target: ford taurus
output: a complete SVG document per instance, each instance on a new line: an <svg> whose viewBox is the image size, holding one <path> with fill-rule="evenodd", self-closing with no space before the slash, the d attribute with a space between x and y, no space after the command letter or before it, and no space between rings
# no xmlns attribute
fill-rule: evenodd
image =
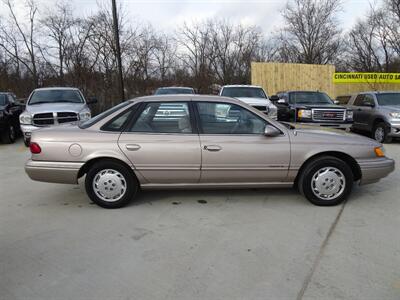
<svg viewBox="0 0 400 300"><path fill-rule="evenodd" d="M139 189L190 188L244 188L295 187L313 204L324 206L335 205L345 200L350 193L354 182L361 184L374 183L394 170L394 161L386 157L382 145L371 139L337 130L318 128L297 128L273 120L258 110L240 101L227 97L191 95L163 95L138 98L124 102L78 125L66 125L33 131L30 147L32 154L24 169L32 180L59 183L77 184L79 178L84 177L87 194L96 204L106 208L122 207L134 198Z"/></svg>

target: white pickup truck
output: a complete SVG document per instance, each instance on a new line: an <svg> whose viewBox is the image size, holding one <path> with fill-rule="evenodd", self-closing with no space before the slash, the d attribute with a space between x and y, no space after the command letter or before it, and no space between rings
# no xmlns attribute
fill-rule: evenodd
<svg viewBox="0 0 400 300"><path fill-rule="evenodd" d="M221 88L219 95L222 96L235 98L250 105L266 114L271 118L277 120L277 108L269 99L266 93L261 86L243 85L226 85Z"/></svg>

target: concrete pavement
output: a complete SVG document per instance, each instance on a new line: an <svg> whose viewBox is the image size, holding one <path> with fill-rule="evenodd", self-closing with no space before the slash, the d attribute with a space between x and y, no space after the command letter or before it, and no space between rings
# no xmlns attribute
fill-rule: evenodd
<svg viewBox="0 0 400 300"><path fill-rule="evenodd" d="M130 206L116 210L105 210L90 203L82 184L75 186L33 182L24 174L23 165L29 154L20 140L15 145L0 145L0 299L231 299L400 299L400 200L399 169L377 184L355 188L349 201L343 206L325 208L313 206L293 190L186 191L169 191L143 192ZM400 143L386 145L388 156L400 161Z"/></svg>

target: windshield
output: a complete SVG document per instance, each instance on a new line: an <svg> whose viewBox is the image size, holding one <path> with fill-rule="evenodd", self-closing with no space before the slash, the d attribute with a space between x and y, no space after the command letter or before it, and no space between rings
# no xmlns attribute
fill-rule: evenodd
<svg viewBox="0 0 400 300"><path fill-rule="evenodd" d="M88 120L84 122L79 124L79 126L81 129L85 129L90 127L95 124L101 120L105 118L122 108L132 103L133 102L127 101L125 101L107 110Z"/></svg>
<svg viewBox="0 0 400 300"><path fill-rule="evenodd" d="M194 94L194 93L193 89L187 88L160 88L156 90L155 95L159 95L176 94Z"/></svg>
<svg viewBox="0 0 400 300"><path fill-rule="evenodd" d="M30 99L28 104L30 105L44 103L61 103L59 102L68 103L83 103L83 100L81 96L79 91L75 90L65 89L56 89L52 90L38 90L33 93Z"/></svg>
<svg viewBox="0 0 400 300"><path fill-rule="evenodd" d="M238 98L267 98L262 88L242 87L224 87L222 91L221 96L231 97Z"/></svg>
<svg viewBox="0 0 400 300"><path fill-rule="evenodd" d="M333 102L329 97L327 94L319 92L292 92L294 93L290 93L289 102L291 104L297 103L300 104L333 104Z"/></svg>
<svg viewBox="0 0 400 300"><path fill-rule="evenodd" d="M382 106L396 105L400 105L400 93L386 93L382 94L377 94L377 96L378 104Z"/></svg>
<svg viewBox="0 0 400 300"><path fill-rule="evenodd" d="M0 94L0 106L2 106L6 105L6 99L7 95L4 94Z"/></svg>

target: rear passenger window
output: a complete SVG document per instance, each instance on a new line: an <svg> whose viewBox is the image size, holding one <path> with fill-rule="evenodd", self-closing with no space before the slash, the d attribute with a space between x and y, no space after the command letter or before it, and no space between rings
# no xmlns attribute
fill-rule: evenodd
<svg viewBox="0 0 400 300"><path fill-rule="evenodd" d="M130 109L123 113L101 128L101 130L107 131L111 131L115 132L122 131L124 126L132 112Z"/></svg>
<svg viewBox="0 0 400 300"><path fill-rule="evenodd" d="M132 132L162 133L192 133L192 129L191 124L188 104L185 102L166 102L162 103L158 102L152 102L147 104L130 130Z"/></svg>

